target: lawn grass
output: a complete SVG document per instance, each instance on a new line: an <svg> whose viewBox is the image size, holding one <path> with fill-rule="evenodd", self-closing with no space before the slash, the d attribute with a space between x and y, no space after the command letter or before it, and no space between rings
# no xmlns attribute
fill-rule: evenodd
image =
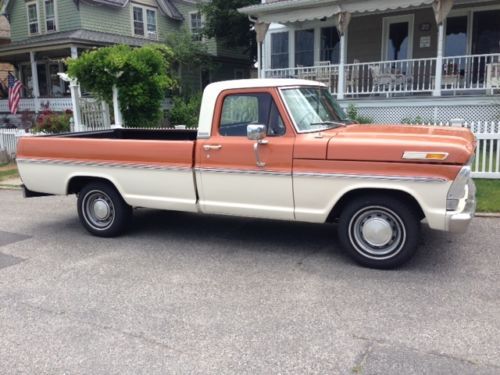
<svg viewBox="0 0 500 375"><path fill-rule="evenodd" d="M475 179L477 190L477 212L493 212L500 213L500 180L479 179Z"/></svg>
<svg viewBox="0 0 500 375"><path fill-rule="evenodd" d="M18 177L18 171L15 163L4 163L0 165L0 181L6 180L12 178Z"/></svg>

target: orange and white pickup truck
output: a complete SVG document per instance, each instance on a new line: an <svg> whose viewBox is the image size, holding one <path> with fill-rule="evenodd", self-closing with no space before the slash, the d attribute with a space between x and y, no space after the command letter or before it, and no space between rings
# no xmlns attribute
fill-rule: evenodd
<svg viewBox="0 0 500 375"><path fill-rule="evenodd" d="M418 245L421 222L436 230L464 232L475 213L475 188L470 176L470 167L476 147L475 137L468 129L393 125L358 125L347 118L324 85L309 80L239 80L211 84L204 90L198 130L161 130L117 129L60 135L22 138L19 142L17 160L26 196L78 194L78 213L83 226L96 236L116 236L124 230L134 207L319 223L336 223L341 243L355 260L365 266L387 268L401 265L413 255Z"/></svg>

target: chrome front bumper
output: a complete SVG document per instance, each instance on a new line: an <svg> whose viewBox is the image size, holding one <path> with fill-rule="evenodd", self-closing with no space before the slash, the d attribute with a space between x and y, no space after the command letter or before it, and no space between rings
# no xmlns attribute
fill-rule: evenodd
<svg viewBox="0 0 500 375"><path fill-rule="evenodd" d="M456 211L448 212L446 215L446 225L447 231L458 233L464 233L467 229L470 223L475 215L476 207L476 187L472 179L470 179L467 186L467 193L460 203L459 207L461 207Z"/></svg>

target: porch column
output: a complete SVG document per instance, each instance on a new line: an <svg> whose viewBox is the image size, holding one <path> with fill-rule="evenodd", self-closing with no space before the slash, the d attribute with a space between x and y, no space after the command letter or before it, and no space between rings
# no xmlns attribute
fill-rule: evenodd
<svg viewBox="0 0 500 375"><path fill-rule="evenodd" d="M81 119L80 96L80 87L76 79L72 79L70 82L70 88L72 103L73 110L74 130L75 132L84 131Z"/></svg>
<svg viewBox="0 0 500 375"><path fill-rule="evenodd" d="M78 51L77 47L73 46L71 48L71 58L76 59L78 58Z"/></svg>
<svg viewBox="0 0 500 375"><path fill-rule="evenodd" d="M263 43L270 25L267 23L259 22L256 20L254 20L254 26L256 33L256 38L258 49L257 48L258 58L258 78L264 78L262 73L263 67Z"/></svg>
<svg viewBox="0 0 500 375"><path fill-rule="evenodd" d="M113 85L112 89L113 99L114 120L115 120L114 126L117 127L122 127L123 125L123 119L119 104L118 91L117 85Z"/></svg>
<svg viewBox="0 0 500 375"><path fill-rule="evenodd" d="M338 80L337 95L337 99L344 99L345 85L345 72L346 54L346 50L345 35L347 31L351 17L351 14L347 12L342 12L337 14L337 23L336 27L340 37L340 46L339 69Z"/></svg>
<svg viewBox="0 0 500 375"><path fill-rule="evenodd" d="M436 59L435 75L433 96L441 96L442 77L443 65L443 56L444 34L444 26L443 24L451 10L452 9L454 0L434 0L433 7L438 28L437 58Z"/></svg>
<svg viewBox="0 0 500 375"><path fill-rule="evenodd" d="M39 99L40 95L38 78L37 63L35 59L35 52L31 51L30 52L30 58L32 77L33 94L34 98L35 111L37 114L40 110L40 101Z"/></svg>

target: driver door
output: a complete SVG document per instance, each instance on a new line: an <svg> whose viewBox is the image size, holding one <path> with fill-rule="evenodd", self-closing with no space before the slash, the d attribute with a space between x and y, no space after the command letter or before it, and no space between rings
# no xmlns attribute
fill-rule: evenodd
<svg viewBox="0 0 500 375"><path fill-rule="evenodd" d="M247 90L229 90L222 93L217 101L212 127L212 136L208 139L197 140L197 179L201 181L199 195L201 208L204 213L221 214L289 220L294 220L294 205L292 185L292 158L295 136L291 128L285 126L284 118L285 111L274 89L249 89ZM259 167L254 147L256 142L247 138L247 129L248 124L264 124L268 127L266 142L258 147L259 158L266 165Z"/></svg>

